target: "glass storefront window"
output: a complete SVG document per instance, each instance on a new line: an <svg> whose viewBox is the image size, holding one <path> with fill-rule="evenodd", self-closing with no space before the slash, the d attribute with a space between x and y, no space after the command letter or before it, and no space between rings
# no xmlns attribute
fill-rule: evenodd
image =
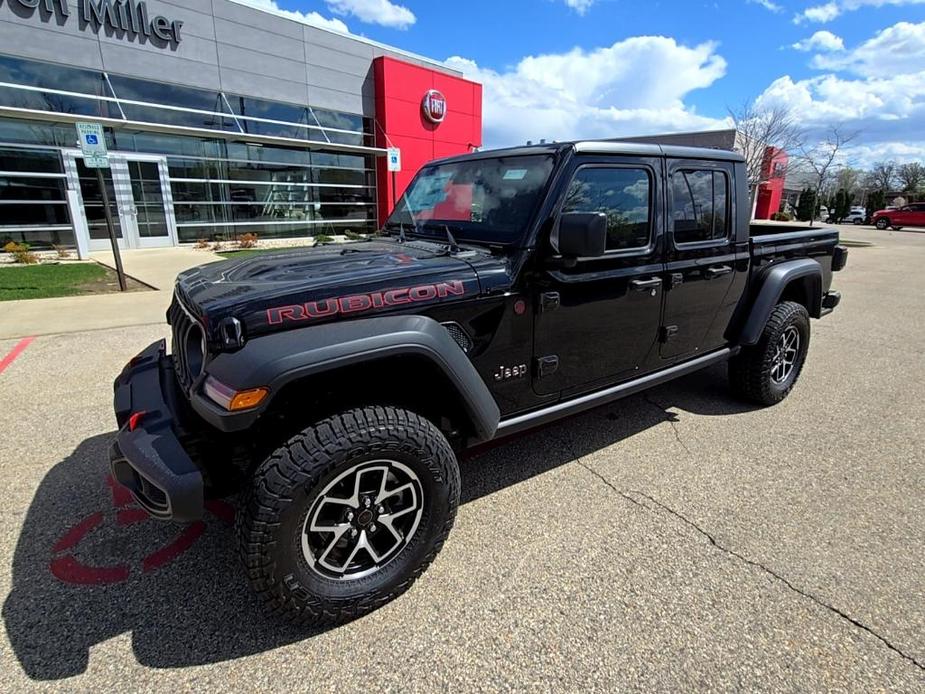
<svg viewBox="0 0 925 694"><path fill-rule="evenodd" d="M237 125L232 117L219 114L183 111L160 108L152 106L144 106L122 102L122 108L128 121L129 120L179 126L239 132Z"/></svg>
<svg viewBox="0 0 925 694"><path fill-rule="evenodd" d="M0 55L0 81L9 85L0 88L0 104L27 109L199 128L354 145L374 146L373 120L364 116L314 108L310 106L271 101L110 74L82 69ZM50 90L70 92L58 95ZM15 85L33 88L23 90Z"/></svg>
<svg viewBox="0 0 925 694"><path fill-rule="evenodd" d="M166 155L170 181L160 181L143 161L129 168L140 236L162 236L173 223L165 215L163 201L172 193L177 223L185 225L181 240L201 238L191 229L220 224L218 234L227 237L249 230L269 238L319 233L317 226L364 231L375 225L375 156L343 153L323 143L373 146L373 121L363 116L313 108L309 105L265 100L0 55L0 105L80 117L135 121L234 133L244 133L312 141L311 149L229 140L217 133L210 137L146 132L143 125L104 128L110 151ZM74 123L0 118L0 237L37 244L73 242L61 150L75 148ZM95 175L78 162L79 183L92 238L105 237L102 205Z"/></svg>
<svg viewBox="0 0 925 694"><path fill-rule="evenodd" d="M173 85L110 74L110 80L118 98L155 104L163 104L179 107L227 114L228 110L225 106L221 94L217 92Z"/></svg>
<svg viewBox="0 0 925 694"><path fill-rule="evenodd" d="M0 237L3 236L5 226L49 226L69 224L69 217L67 208L65 204L33 203L26 204L18 203L12 203L0 200Z"/></svg>
<svg viewBox="0 0 925 694"><path fill-rule="evenodd" d="M0 81L10 83L42 88L80 93L95 96L113 97L103 74L99 72L80 69L60 65L5 56L0 56Z"/></svg>
<svg viewBox="0 0 925 694"><path fill-rule="evenodd" d="M0 171L44 173L62 173L61 155L55 150L35 150L9 147L0 149Z"/></svg>
<svg viewBox="0 0 925 694"><path fill-rule="evenodd" d="M0 174L0 202L19 201L52 201L62 202L66 199L65 188L65 183L63 179L49 178L35 178L20 176L7 176Z"/></svg>

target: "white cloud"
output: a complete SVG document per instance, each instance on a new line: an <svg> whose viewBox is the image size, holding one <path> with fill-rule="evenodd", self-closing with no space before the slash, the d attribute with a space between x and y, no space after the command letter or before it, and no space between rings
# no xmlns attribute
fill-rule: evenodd
<svg viewBox="0 0 925 694"><path fill-rule="evenodd" d="M814 50L823 51L840 51L844 49L844 43L842 38L826 30L816 32L810 37L792 44L792 48L801 51L810 51Z"/></svg>
<svg viewBox="0 0 925 694"><path fill-rule="evenodd" d="M816 54L812 66L830 71L825 74L800 80L785 76L774 81L757 100L758 105L781 105L789 107L803 125L812 132L838 125L845 131L859 131L859 136L849 153L861 165L888 158L911 160L925 153L925 67L925 25L901 22L880 32L854 49L838 53Z"/></svg>
<svg viewBox="0 0 925 694"><path fill-rule="evenodd" d="M748 3L753 4L757 4L774 13L778 13L782 12L784 8L780 5L776 3L771 0L747 0Z"/></svg>
<svg viewBox="0 0 925 694"><path fill-rule="evenodd" d="M807 21L821 23L826 23L836 18L841 13L841 9L836 2L829 2L825 4L808 8L794 18L794 23L799 23L803 21Z"/></svg>
<svg viewBox="0 0 925 694"><path fill-rule="evenodd" d="M298 11L281 9L275 0L233 0L236 2L269 12L313 26L349 34L348 26L341 19L331 18L326 18L314 11L305 13Z"/></svg>
<svg viewBox="0 0 925 694"><path fill-rule="evenodd" d="M480 67L473 61L459 57L450 58L446 63L484 85L484 143L489 147L517 144L543 138L551 140L639 135L663 132L727 127L726 120L700 116L683 101L692 90L708 87L725 75L726 62L716 51L716 44L710 42L691 47L679 44L671 37L641 36L626 39L610 46L591 50L576 48L566 53L526 57L513 67L500 71Z"/></svg>
<svg viewBox="0 0 925 694"><path fill-rule="evenodd" d="M925 72L925 22L914 24L907 22L900 22L883 30L851 51L837 55L816 55L812 62L812 66L821 70L849 71L865 77L884 77L921 72Z"/></svg>
<svg viewBox="0 0 925 694"><path fill-rule="evenodd" d="M589 10L596 0L564 0L565 4L570 8L574 9L579 15L584 15Z"/></svg>
<svg viewBox="0 0 925 694"><path fill-rule="evenodd" d="M794 22L799 23L806 21L821 23L825 23L833 20L845 12L855 11L864 7L870 7L877 8L887 6L901 6L923 4L925 0L833 0L824 4L810 7L794 16Z"/></svg>
<svg viewBox="0 0 925 694"><path fill-rule="evenodd" d="M332 12L342 15L353 15L363 22L376 24L405 30L416 22L416 18L412 11L404 6L395 4L387 0L326 0L326 4Z"/></svg>

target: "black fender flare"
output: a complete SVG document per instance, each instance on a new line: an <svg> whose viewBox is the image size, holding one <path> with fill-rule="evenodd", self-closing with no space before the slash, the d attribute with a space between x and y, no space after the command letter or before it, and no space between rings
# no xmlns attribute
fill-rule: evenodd
<svg viewBox="0 0 925 694"><path fill-rule="evenodd" d="M222 431L240 431L251 426L270 405L273 397L292 381L335 369L395 356L412 355L426 358L442 371L457 392L478 440L488 440L494 437L500 420L499 407L472 363L441 324L428 317L408 315L352 320L294 329L253 338L236 352L220 354L205 366L206 374L237 390L265 387L270 388L270 396L256 408L238 413L229 413L198 391L192 398L193 407L206 421Z"/></svg>
<svg viewBox="0 0 925 694"><path fill-rule="evenodd" d="M738 344L748 346L756 344L760 338L769 317L774 308L779 302L786 288L794 281L809 281L811 289L808 298L808 309L810 316L818 318L821 314L823 268L816 260L804 258L776 263L764 272L761 284L756 294L739 336Z"/></svg>

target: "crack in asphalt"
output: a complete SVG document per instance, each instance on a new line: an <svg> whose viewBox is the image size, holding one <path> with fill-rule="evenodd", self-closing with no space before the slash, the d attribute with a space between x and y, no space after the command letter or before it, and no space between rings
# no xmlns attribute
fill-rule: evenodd
<svg viewBox="0 0 925 694"><path fill-rule="evenodd" d="M672 419L672 415L667 412L668 408L662 405L656 401L650 398L649 393L643 393L642 396L647 403L660 411L665 417L664 421L668 422L673 430L676 440L690 456L692 454L691 450L683 440L678 427L676 419Z"/></svg>
<svg viewBox="0 0 925 694"><path fill-rule="evenodd" d="M566 441L565 444L577 464L597 478L620 497L643 509L652 512L651 508L632 496L634 494L640 496L684 523L708 540L713 547L730 556L764 572L784 585L793 592L809 600L874 637L889 649L925 673L925 665L912 656L906 653L878 632L834 606L803 590L793 584L790 580L759 562L749 558L719 543L713 535L682 514L647 494L637 490L624 491L620 489L599 472L586 463L575 452L570 442Z"/></svg>

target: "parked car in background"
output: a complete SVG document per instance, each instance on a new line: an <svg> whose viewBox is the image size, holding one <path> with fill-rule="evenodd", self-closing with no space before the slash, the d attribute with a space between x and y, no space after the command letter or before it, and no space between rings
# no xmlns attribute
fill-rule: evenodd
<svg viewBox="0 0 925 694"><path fill-rule="evenodd" d="M895 230L899 230L906 226L921 227L925 227L925 203L914 203L897 208L888 208L875 212L872 218L872 222L878 229L883 230L890 228Z"/></svg>
<svg viewBox="0 0 925 694"><path fill-rule="evenodd" d="M866 208L855 206L857 207L852 207L850 213L842 221L842 223L852 223L856 225L861 225L866 221L867 217Z"/></svg>

